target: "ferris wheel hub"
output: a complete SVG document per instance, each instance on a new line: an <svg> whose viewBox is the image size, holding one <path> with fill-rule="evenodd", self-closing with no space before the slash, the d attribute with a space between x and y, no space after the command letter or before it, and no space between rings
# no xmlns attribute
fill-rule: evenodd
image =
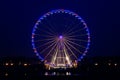
<svg viewBox="0 0 120 80"><path fill-rule="evenodd" d="M60 34L59 39L63 39L63 36L61 35Z"/></svg>

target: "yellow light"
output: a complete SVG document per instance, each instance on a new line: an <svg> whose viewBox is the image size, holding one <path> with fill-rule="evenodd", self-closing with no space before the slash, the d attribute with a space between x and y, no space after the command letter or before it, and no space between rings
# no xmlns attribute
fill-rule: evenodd
<svg viewBox="0 0 120 80"><path fill-rule="evenodd" d="M9 65L13 66L15 64L12 63Z"/></svg>
<svg viewBox="0 0 120 80"><path fill-rule="evenodd" d="M28 66L28 64L26 63L24 63L24 66Z"/></svg>
<svg viewBox="0 0 120 80"><path fill-rule="evenodd" d="M7 66L10 64L8 63L4 64Z"/></svg>

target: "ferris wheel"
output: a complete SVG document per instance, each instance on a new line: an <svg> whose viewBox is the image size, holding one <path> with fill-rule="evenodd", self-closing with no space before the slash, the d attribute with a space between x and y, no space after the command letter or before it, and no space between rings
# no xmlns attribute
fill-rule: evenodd
<svg viewBox="0 0 120 80"><path fill-rule="evenodd" d="M45 14L39 18L37 22L36 22L32 32L32 44L34 52L41 60L46 60L50 63L59 66L65 66L66 62L69 66L73 60L77 60L79 61L85 56L88 51L90 43L90 33L86 23L85 22L79 15L71 11L62 9L57 9L59 10L53 10Z"/></svg>

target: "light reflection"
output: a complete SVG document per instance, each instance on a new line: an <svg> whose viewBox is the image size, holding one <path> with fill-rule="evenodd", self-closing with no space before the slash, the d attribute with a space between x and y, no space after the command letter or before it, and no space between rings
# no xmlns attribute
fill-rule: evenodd
<svg viewBox="0 0 120 80"><path fill-rule="evenodd" d="M70 76L71 74L71 72L64 72L66 73L62 72L64 73L58 72L53 72L51 73L45 72L45 74L43 75L48 76Z"/></svg>

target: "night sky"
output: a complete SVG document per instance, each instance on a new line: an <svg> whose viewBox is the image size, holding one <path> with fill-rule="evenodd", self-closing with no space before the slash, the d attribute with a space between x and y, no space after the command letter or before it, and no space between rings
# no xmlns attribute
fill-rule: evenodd
<svg viewBox="0 0 120 80"><path fill-rule="evenodd" d="M41 16L49 11L53 10L54 9L67 9L77 13L79 15L84 19L88 26L90 30L91 36L91 44L90 49L88 53L88 56L120 56L120 10L120 6L119 4L120 2L118 2L114 0L3 0L1 5L0 8L0 31L1 35L0 42L0 56L15 56L35 57L35 56L32 49L31 42L31 37L32 29L35 23L39 18Z"/></svg>

